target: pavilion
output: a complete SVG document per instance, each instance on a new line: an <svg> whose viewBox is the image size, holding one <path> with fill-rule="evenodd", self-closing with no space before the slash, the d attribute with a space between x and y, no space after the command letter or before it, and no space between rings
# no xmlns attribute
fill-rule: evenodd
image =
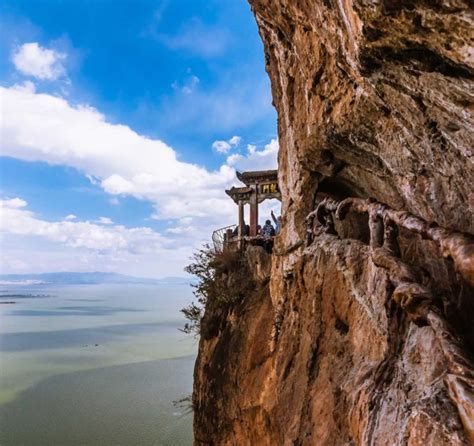
<svg viewBox="0 0 474 446"><path fill-rule="evenodd" d="M244 234L245 221L244 223L244 205L250 204L250 231L249 236L253 237L257 236L258 217L258 204L267 199L277 199L281 201L281 195L278 183L278 174L277 170L266 170L264 171L257 171L237 172L237 178L246 185L243 187L233 187L226 192L238 206L238 236L242 237Z"/></svg>

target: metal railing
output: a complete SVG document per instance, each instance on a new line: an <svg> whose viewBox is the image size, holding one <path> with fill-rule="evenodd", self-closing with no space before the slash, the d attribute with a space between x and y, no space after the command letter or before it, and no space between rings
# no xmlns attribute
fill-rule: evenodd
<svg viewBox="0 0 474 446"><path fill-rule="evenodd" d="M228 226L215 230L212 235L212 240L215 252L222 252L224 249L225 244L226 240L226 235L229 230L233 231L236 227L238 225L232 225Z"/></svg>

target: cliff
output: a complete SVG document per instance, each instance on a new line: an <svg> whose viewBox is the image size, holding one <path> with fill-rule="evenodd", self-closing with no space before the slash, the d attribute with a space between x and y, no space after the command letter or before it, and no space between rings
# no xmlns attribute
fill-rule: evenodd
<svg viewBox="0 0 474 446"><path fill-rule="evenodd" d="M474 445L474 326L474 243L473 93L474 61L472 47L474 12L470 0L300 0L250 0L265 48L266 65L278 114L279 143L279 181L283 198L283 224L271 257L255 248L245 253L253 287L242 299L218 311L208 308L201 323L207 332L201 337L194 384L195 438L196 445Z"/></svg>

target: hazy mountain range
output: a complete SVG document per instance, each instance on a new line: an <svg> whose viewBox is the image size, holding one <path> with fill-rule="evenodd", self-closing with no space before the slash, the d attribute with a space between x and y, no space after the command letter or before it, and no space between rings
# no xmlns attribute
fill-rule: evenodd
<svg viewBox="0 0 474 446"><path fill-rule="evenodd" d="M0 274L0 285L7 285L22 284L26 285L39 284L133 284L190 284L192 279L184 277L168 277L160 279L142 278L115 273L103 272L53 272L51 273L29 274Z"/></svg>

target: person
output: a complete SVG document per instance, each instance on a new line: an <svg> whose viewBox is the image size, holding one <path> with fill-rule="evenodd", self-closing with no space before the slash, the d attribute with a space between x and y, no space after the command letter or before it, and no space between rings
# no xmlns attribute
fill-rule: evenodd
<svg viewBox="0 0 474 446"><path fill-rule="evenodd" d="M250 226L244 222L244 224L242 230L242 236L248 236L250 233ZM234 229L232 235L232 237L237 237L239 234L239 226L237 225Z"/></svg>
<svg viewBox="0 0 474 446"><path fill-rule="evenodd" d="M271 214L271 216L275 224L275 233L278 234L279 234L281 227L281 215L277 217L276 218L272 209Z"/></svg>
<svg viewBox="0 0 474 446"><path fill-rule="evenodd" d="M270 220L266 220L265 224L262 228L261 231L261 235L265 237L273 237L275 234L275 230Z"/></svg>

